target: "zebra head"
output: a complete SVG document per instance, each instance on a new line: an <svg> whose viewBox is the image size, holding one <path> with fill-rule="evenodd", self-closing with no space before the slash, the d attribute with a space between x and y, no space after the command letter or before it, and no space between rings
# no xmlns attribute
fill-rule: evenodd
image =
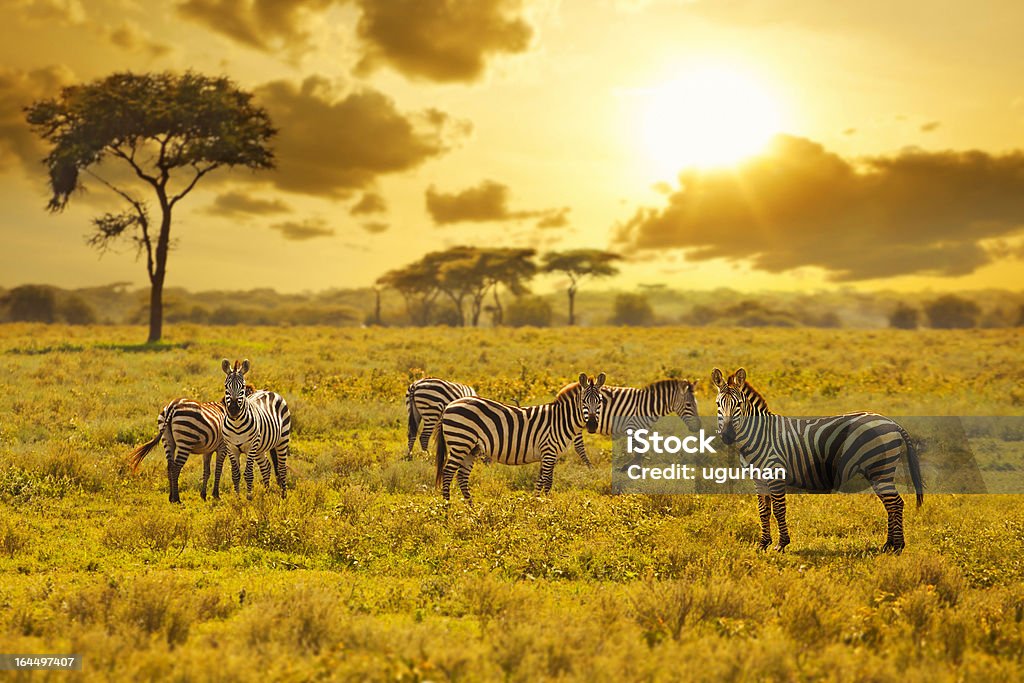
<svg viewBox="0 0 1024 683"><path fill-rule="evenodd" d="M694 384L686 380L677 380L676 385L677 387L670 410L678 415L692 432L696 432L700 430L701 426L697 405L694 394Z"/></svg>
<svg viewBox="0 0 1024 683"><path fill-rule="evenodd" d="M225 388L224 403L229 416L233 419L238 418L243 410L247 394L247 388L244 375L250 370L250 363L248 359L241 361L235 361L234 366L226 359L222 359L222 369L226 375L225 382Z"/></svg>
<svg viewBox="0 0 1024 683"><path fill-rule="evenodd" d="M605 383L606 375L602 372L594 379L589 378L584 372L579 375L579 385L582 390L579 398L583 419L589 433L596 433L601 412L608 398L599 390Z"/></svg>
<svg viewBox="0 0 1024 683"><path fill-rule="evenodd" d="M742 391L746 378L745 369L740 368L725 380L720 369L714 368L711 378L713 383L718 389L717 402L717 419L718 433L726 445L732 444L736 440L737 424L745 418L749 411L749 403Z"/></svg>

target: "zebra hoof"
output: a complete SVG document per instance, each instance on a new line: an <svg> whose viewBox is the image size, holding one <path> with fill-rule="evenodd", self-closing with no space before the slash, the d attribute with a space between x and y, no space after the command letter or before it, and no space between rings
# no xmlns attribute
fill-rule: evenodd
<svg viewBox="0 0 1024 683"><path fill-rule="evenodd" d="M899 545L895 544L888 540L881 548L881 552L885 554L900 555L905 547L903 544Z"/></svg>
<svg viewBox="0 0 1024 683"><path fill-rule="evenodd" d="M757 548L757 552L766 552L771 544L770 539L766 542L763 541L758 543Z"/></svg>
<svg viewBox="0 0 1024 683"><path fill-rule="evenodd" d="M781 543L774 546L774 550L780 553L785 552L785 550L788 544L781 544Z"/></svg>

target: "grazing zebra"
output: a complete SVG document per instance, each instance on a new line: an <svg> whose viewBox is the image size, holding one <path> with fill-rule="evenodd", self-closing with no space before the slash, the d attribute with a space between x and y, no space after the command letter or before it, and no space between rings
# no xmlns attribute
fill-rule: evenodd
<svg viewBox="0 0 1024 683"><path fill-rule="evenodd" d="M247 394L244 375L251 369L248 359L232 364L226 358L221 363L225 376L225 393L224 402L226 413L223 425L223 437L228 455L234 459L243 453L250 459L246 466L248 492L252 494L251 459L259 454L269 453L283 497L286 492L286 478L291 422L290 413L285 399L276 393L265 390ZM261 463L261 470L266 471Z"/></svg>
<svg viewBox="0 0 1024 683"><path fill-rule="evenodd" d="M613 386L605 386L600 391L608 398L601 412L597 433L608 436L612 435L617 417L621 422L619 432L624 433L627 428L646 429L661 416L676 414L682 419L690 430L696 432L701 428L696 402L693 392L694 385L687 380L675 379L662 379L641 388ZM581 431L574 439L575 451L588 467L592 466L587 456ZM626 463L623 470L632 463Z"/></svg>
<svg viewBox="0 0 1024 683"><path fill-rule="evenodd" d="M169 499L171 503L179 502L179 474L189 456L193 454L203 454L204 466L201 498L206 501L212 453L217 452L217 458L212 497L219 498L220 480L226 451L223 447L222 426L226 410L223 402L199 402L183 398L171 400L158 415L158 431L155 437L132 451L129 464L133 472L137 472L142 461L162 437L168 464ZM232 459L232 479L235 491L239 491L240 476L238 462ZM246 392L250 394L256 390L247 384Z"/></svg>
<svg viewBox="0 0 1024 683"><path fill-rule="evenodd" d="M760 469L782 467L786 474L785 480L758 482L757 491L762 533L758 549L765 550L771 543L770 519L773 513L779 528L779 542L775 549L782 551L790 542L785 515L785 492L787 487L819 492L835 491L858 475L865 476L885 507L888 516L887 539L881 551L899 554L905 546L903 527L903 501L894 484L897 465L905 452L919 507L923 502L923 490L917 453L909 434L892 419L873 413L855 413L811 419L789 418L771 413L763 397L747 383L745 370L741 368L726 380L716 367L712 374L712 381L718 389L717 403L718 431L724 443L738 445L743 463Z"/></svg>
<svg viewBox="0 0 1024 683"><path fill-rule="evenodd" d="M597 430L603 406L607 399L599 390L606 380L602 372L595 380L582 373L578 381L564 387L552 402L538 406L518 407L479 397L468 397L455 400L445 409L437 430L436 482L442 486L442 495L446 501L450 499L450 484L456 473L463 497L470 503L469 476L476 455L488 456L504 464L517 465L541 461L541 472L536 484L536 491L547 493L551 489L553 471L557 458L585 425L592 434Z"/></svg>
<svg viewBox="0 0 1024 683"><path fill-rule="evenodd" d="M426 451L432 433L446 406L457 398L477 396L476 391L470 386L435 378L423 378L410 384L406 392L405 401L408 414L408 450L406 459L411 459L418 430L421 449Z"/></svg>

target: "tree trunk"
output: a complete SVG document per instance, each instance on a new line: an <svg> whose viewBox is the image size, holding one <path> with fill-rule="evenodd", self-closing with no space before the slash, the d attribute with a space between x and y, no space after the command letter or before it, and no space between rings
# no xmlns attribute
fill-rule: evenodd
<svg viewBox="0 0 1024 683"><path fill-rule="evenodd" d="M160 199L162 215L160 233L158 239L155 257L154 271L151 276L150 316L148 344L159 342L162 335L162 293L166 272L166 264L169 247L169 236L171 221L171 209L167 202L166 197L161 194Z"/></svg>
<svg viewBox="0 0 1024 683"><path fill-rule="evenodd" d="M574 300L576 292L576 288L574 284L568 290L569 315L568 320L568 325L571 326L575 325L574 304Z"/></svg>
<svg viewBox="0 0 1024 683"><path fill-rule="evenodd" d="M381 326L382 323L381 318L381 292L379 289L375 289L375 297L374 320L374 324L377 326Z"/></svg>
<svg viewBox="0 0 1024 683"><path fill-rule="evenodd" d="M496 284L494 287L493 296L495 306L494 325L496 327L503 325L503 310L498 291L500 287ZM1022 315L1024 315L1024 309L1022 309Z"/></svg>

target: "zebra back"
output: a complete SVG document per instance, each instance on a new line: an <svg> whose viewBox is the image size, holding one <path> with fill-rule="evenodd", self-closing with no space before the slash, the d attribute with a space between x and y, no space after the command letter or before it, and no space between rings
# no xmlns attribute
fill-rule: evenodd
<svg viewBox="0 0 1024 683"><path fill-rule="evenodd" d="M642 388L617 386L603 386L601 392L607 396L608 400L601 413L598 432L604 435L612 435L616 419L629 418L619 427L637 429L649 427L653 419L675 413L685 420L690 429L696 430L700 428L699 415L693 393L693 384L687 380L677 379L664 379L653 382Z"/></svg>

